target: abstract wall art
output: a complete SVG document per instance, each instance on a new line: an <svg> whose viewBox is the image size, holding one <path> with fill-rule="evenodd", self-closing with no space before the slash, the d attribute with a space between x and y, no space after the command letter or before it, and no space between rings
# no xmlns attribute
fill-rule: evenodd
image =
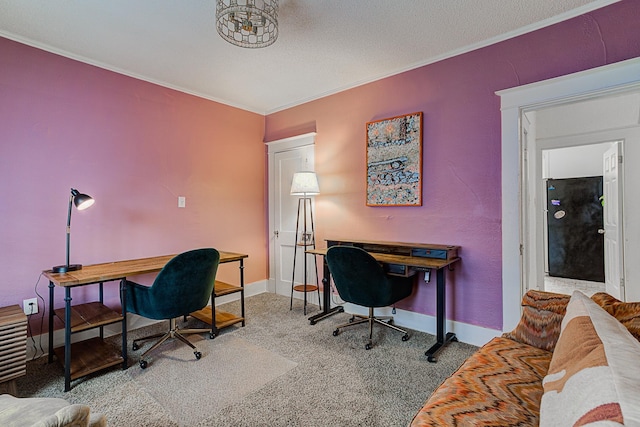
<svg viewBox="0 0 640 427"><path fill-rule="evenodd" d="M409 114L366 123L367 188L366 201L367 206L422 206L422 112Z"/></svg>

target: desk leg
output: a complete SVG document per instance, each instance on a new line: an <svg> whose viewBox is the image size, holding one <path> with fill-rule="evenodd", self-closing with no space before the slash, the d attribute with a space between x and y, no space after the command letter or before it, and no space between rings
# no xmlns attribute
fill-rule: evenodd
<svg viewBox="0 0 640 427"><path fill-rule="evenodd" d="M126 295L127 287L126 282L126 278L122 278L120 282L120 297L121 301L122 323L122 347L121 352L123 360L122 369L125 370L128 368L128 362L127 345L128 347L127 338L127 324Z"/></svg>
<svg viewBox="0 0 640 427"><path fill-rule="evenodd" d="M239 265L240 273L240 280L241 292L240 290L241 298L241 307L242 327L246 326L245 325L245 296L244 291L245 293L244 282L244 264L243 259L240 259L240 267Z"/></svg>
<svg viewBox="0 0 640 427"><path fill-rule="evenodd" d="M215 288L211 296L211 307L212 311L211 318L211 326L210 339L213 339L218 335L219 331L217 327L216 326L216 315Z"/></svg>
<svg viewBox="0 0 640 427"><path fill-rule="evenodd" d="M64 391L66 392L71 389L70 383L71 383L70 373L71 365L71 299L71 287L65 287L65 357L65 363L64 367L65 373L65 386Z"/></svg>
<svg viewBox="0 0 640 427"><path fill-rule="evenodd" d="M331 308L331 300L330 277L330 272L325 258L323 256L323 277L322 281L323 285L323 303L322 310L320 313L310 317L309 320L311 325L315 325L319 321L336 313L343 312L344 308L342 306L338 306Z"/></svg>
<svg viewBox="0 0 640 427"><path fill-rule="evenodd" d="M99 301L102 305L104 303L104 299L103 282L99 282ZM99 335L101 340L104 340L104 327L100 325L99 330ZM122 304L122 296L121 298L121 306Z"/></svg>
<svg viewBox="0 0 640 427"><path fill-rule="evenodd" d="M458 341L454 333L446 333L446 288L445 269L441 268L437 270L437 285L436 294L437 301L436 314L436 324L437 342L430 349L425 352L425 355L428 356L428 361L434 363L437 361L435 356L449 341Z"/></svg>
<svg viewBox="0 0 640 427"><path fill-rule="evenodd" d="M48 317L49 321L48 328L48 363L52 363L54 354L53 349L54 341L53 337L54 333L54 290L55 284L51 281L49 281L49 310Z"/></svg>

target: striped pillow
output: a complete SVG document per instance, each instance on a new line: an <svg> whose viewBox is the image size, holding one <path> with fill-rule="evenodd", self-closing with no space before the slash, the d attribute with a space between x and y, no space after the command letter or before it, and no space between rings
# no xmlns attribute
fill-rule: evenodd
<svg viewBox="0 0 640 427"><path fill-rule="evenodd" d="M560 333L560 328L570 296L566 295L535 290L529 290L523 298L522 302L523 310L521 318L517 326L513 331L503 334L504 337L548 351L553 351Z"/></svg>
<svg viewBox="0 0 640 427"><path fill-rule="evenodd" d="M541 403L540 426L583 426L605 421L607 425L640 425L640 344L623 325L583 294L576 290L572 296L563 319L560 336L553 354L548 372L543 381L544 392Z"/></svg>

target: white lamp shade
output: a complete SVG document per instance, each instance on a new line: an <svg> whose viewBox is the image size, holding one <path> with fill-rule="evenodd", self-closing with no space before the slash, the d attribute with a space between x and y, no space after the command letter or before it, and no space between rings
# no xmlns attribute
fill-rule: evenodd
<svg viewBox="0 0 640 427"><path fill-rule="evenodd" d="M320 193L319 188L317 177L315 172L307 171L300 172L294 173L292 181L291 190L290 195L315 195Z"/></svg>

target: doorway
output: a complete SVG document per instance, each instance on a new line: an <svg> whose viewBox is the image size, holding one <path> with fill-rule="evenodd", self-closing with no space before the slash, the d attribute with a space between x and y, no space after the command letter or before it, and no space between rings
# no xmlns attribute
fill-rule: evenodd
<svg viewBox="0 0 640 427"><path fill-rule="evenodd" d="M570 294L575 290L579 290L589 296L606 290L605 281L604 252L604 234L603 157L613 144L609 142L588 144L592 139L586 136L580 141L582 145L542 150L542 190L546 196L544 208L545 212L543 219L545 259L545 272L542 289L551 292ZM566 144L560 138L547 144L558 147Z"/></svg>
<svg viewBox="0 0 640 427"><path fill-rule="evenodd" d="M526 214L523 219L523 265L527 265L522 279L523 293L530 288L571 294L576 289L590 295L596 292L604 291L621 300L625 300L627 271L625 271L624 254L626 250L638 251L638 243L625 240L624 215L633 215L632 204L626 214L624 207L625 192L622 187L625 173L625 163L633 164L640 160L635 154L640 140L638 136L638 117L635 112L640 106L640 92L635 90L623 93L604 94L586 99L561 103L548 107L533 108L522 113L527 119L528 136L523 142L525 151L530 154L523 165L526 180L522 182L522 209ZM616 188L603 190L604 210L611 209L609 216L616 216L612 223L620 225L606 230L604 223L600 230L606 244L604 256L605 286L599 285L597 281L568 277L569 280L551 279L549 272L548 243L547 227L558 219L548 219L546 202L548 190L544 178L573 178L605 175L605 160L609 160L609 151L613 150L620 153L614 155L616 167ZM622 146L628 146L630 156L623 156ZM581 254L577 251L571 256L579 260ZM593 226L592 233L597 233L599 229ZM584 248L592 253L594 248Z"/></svg>
<svg viewBox="0 0 640 427"><path fill-rule="evenodd" d="M306 256L302 250L294 251L296 243L296 218L298 210L298 197L289 195L293 174L300 171L314 171L315 139L315 133L306 134L267 143L268 147L269 217L269 274L268 291L287 296L291 296L293 265L295 252L297 265L302 265L302 257ZM309 278L315 277L309 272Z"/></svg>
<svg viewBox="0 0 640 427"><path fill-rule="evenodd" d="M542 233L535 233L542 228L535 214L531 210L531 199L536 206L545 196L531 187L531 183L540 182L534 180L532 164L539 166L541 159L540 147L531 147L531 141L536 141L537 126L527 129L527 117L549 107L565 106L563 121L573 123L572 108L584 101L602 99L616 95L640 96L640 57L605 66L524 86L496 92L501 97L502 127L502 248L503 331L510 330L516 326L520 318L522 297L528 288L540 288L544 275L536 260L544 259ZM617 128L627 131L625 151L625 164L634 164L640 160L640 102L635 101L625 110L616 110L619 119L628 124L619 124ZM623 239L624 253L628 259L640 256L640 224L628 221L620 225L628 239ZM640 300L640 266L626 262L623 277L629 285L626 289L626 300ZM630 185L624 188L622 212L627 219L640 212L640 189ZM588 112L595 121L585 120L574 136L603 130L596 127L598 115L609 110L592 109ZM624 170L626 182L637 182L640 176L631 166ZM599 141L615 140L619 137L611 133Z"/></svg>

